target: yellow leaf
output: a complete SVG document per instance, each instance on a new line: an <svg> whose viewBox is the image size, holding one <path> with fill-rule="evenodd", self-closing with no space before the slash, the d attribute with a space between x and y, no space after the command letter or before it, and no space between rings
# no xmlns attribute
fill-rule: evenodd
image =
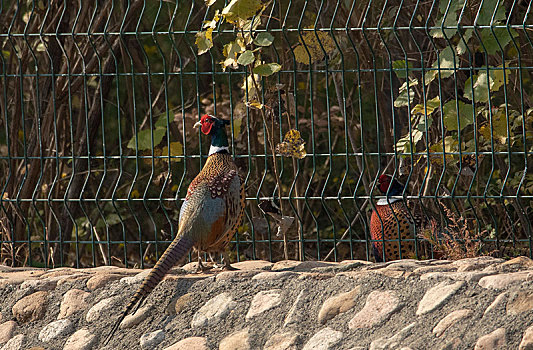
<svg viewBox="0 0 533 350"><path fill-rule="evenodd" d="M235 118L234 120L233 118L234 134L234 138L236 138L240 135L242 127L242 124L243 118Z"/></svg>
<svg viewBox="0 0 533 350"><path fill-rule="evenodd" d="M208 28L205 35L206 39L212 42L212 33L214 29L212 28Z"/></svg>
<svg viewBox="0 0 533 350"><path fill-rule="evenodd" d="M213 48L212 36L213 28L209 28L205 31L201 31L196 34L196 39L195 44L197 45L198 49L198 55L201 55L207 52L212 46Z"/></svg>
<svg viewBox="0 0 533 350"><path fill-rule="evenodd" d="M264 105L257 101L249 101L245 104L249 107L254 108L260 110L264 107Z"/></svg>
<svg viewBox="0 0 533 350"><path fill-rule="evenodd" d="M242 89L243 90L247 91L248 94L247 97L245 93L244 98L250 101L258 98L257 91L255 88L254 81L254 77L256 82L259 80L259 75L255 74L253 78L251 74L244 78Z"/></svg>
<svg viewBox="0 0 533 350"><path fill-rule="evenodd" d="M282 156L291 157L302 159L306 156L305 145L305 141L301 138L299 130L291 129L285 134L284 141L280 143L276 146L276 152Z"/></svg>
<svg viewBox="0 0 533 350"><path fill-rule="evenodd" d="M177 191L179 186L176 184L172 186L171 190L174 192L176 192Z"/></svg>
<svg viewBox="0 0 533 350"><path fill-rule="evenodd" d="M170 145L170 156L175 157L183 155L183 147L181 143L179 142L171 142ZM164 156L168 156L168 147L167 146L163 147L162 152L161 154ZM180 162L182 158L177 158L176 161Z"/></svg>
<svg viewBox="0 0 533 350"><path fill-rule="evenodd" d="M134 189L131 193L131 197L134 198L139 198L140 196L140 194L138 190Z"/></svg>
<svg viewBox="0 0 533 350"><path fill-rule="evenodd" d="M438 96L434 98L426 101L426 105L427 113L428 116L432 114L434 110L440 106L440 101L439 96ZM418 104L411 109L411 114L415 115L416 114L421 114L423 115L425 111L424 106L424 104Z"/></svg>
<svg viewBox="0 0 533 350"><path fill-rule="evenodd" d="M323 59L325 54L330 54L335 48L335 44L329 33L318 31L316 32L307 32L303 33L301 38L299 38L300 45L294 49L295 60L306 65Z"/></svg>
<svg viewBox="0 0 533 350"><path fill-rule="evenodd" d="M507 141L507 120L504 109L500 109L497 113L492 116L492 135L491 134L491 127L489 121L484 125L480 127L479 131L483 136L486 140L490 140L492 136L501 144L505 144Z"/></svg>
<svg viewBox="0 0 533 350"><path fill-rule="evenodd" d="M157 50L156 46L151 45L153 46L144 45L143 48L147 55L151 55L156 53L157 51Z"/></svg>

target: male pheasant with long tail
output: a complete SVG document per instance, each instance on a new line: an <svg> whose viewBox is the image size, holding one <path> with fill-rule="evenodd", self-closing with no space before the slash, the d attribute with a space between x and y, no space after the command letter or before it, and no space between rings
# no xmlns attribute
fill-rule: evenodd
<svg viewBox="0 0 533 350"><path fill-rule="evenodd" d="M180 210L178 231L174 240L166 250L130 301L125 310L114 326L105 343L109 342L127 314L133 310L138 308L150 293L176 263L185 256L192 247L199 251L210 253L223 253L225 267L230 267L229 262L225 249L242 221L245 203L244 180L239 176L237 167L228 151L228 142L225 127L230 122L205 114L194 127L201 127L202 133L211 136L211 144L207 160L203 168L189 186L185 200ZM199 258L199 268L201 263Z"/></svg>
<svg viewBox="0 0 533 350"><path fill-rule="evenodd" d="M397 198L392 198L389 196L401 196L405 186L389 175L381 175L378 179L378 188L387 198L379 199L371 216L370 227L370 231L372 242L373 254L377 262L396 260L402 258L412 257L416 254L415 245L415 231L420 231L427 223L426 217L421 213L414 211L410 213L409 209L401 199Z"/></svg>

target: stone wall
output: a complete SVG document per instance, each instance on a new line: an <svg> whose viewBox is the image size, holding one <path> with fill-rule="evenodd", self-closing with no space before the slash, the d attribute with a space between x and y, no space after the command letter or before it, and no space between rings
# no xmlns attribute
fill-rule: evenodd
<svg viewBox="0 0 533 350"><path fill-rule="evenodd" d="M221 349L266 349L271 350L294 349L405 349L533 349L533 261L525 256L508 261L487 257L454 261L424 261L406 260L376 264L363 261L346 261L339 263L282 261L274 264L262 261L236 263L237 271L221 272L215 269L203 274L190 273L196 267L192 264L175 269L152 293L137 313L126 318L106 349ZM148 271L106 267L87 269L16 269L0 266L0 349L103 349L102 342Z"/></svg>

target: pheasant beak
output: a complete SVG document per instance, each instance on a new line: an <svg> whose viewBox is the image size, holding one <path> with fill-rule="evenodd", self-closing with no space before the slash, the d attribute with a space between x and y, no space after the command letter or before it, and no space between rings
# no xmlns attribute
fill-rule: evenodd
<svg viewBox="0 0 533 350"><path fill-rule="evenodd" d="M202 125L201 121L199 121L195 123L193 127L196 128L203 126Z"/></svg>

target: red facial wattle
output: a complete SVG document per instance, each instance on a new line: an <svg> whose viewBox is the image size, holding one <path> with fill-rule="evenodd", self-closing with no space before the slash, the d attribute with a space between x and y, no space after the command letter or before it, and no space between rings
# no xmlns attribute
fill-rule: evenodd
<svg viewBox="0 0 533 350"><path fill-rule="evenodd" d="M206 135L208 135L211 131L212 125L213 127L213 121L211 117L210 119L210 116L206 114L207 115L203 115L200 121L201 123L201 131Z"/></svg>
<svg viewBox="0 0 533 350"><path fill-rule="evenodd" d="M381 175L378 179L378 186L379 190L383 193L385 193L388 191L390 184L390 177L386 175Z"/></svg>

